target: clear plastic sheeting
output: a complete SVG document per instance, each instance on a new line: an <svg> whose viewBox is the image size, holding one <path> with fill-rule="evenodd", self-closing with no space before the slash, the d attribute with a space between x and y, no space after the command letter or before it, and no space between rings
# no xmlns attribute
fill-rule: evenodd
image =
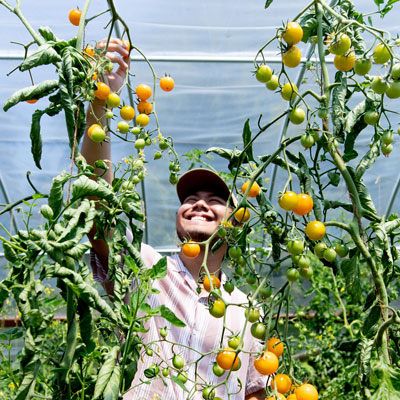
<svg viewBox="0 0 400 400"><path fill-rule="evenodd" d="M170 94L158 90L156 94L157 111L163 136L172 136L184 170L190 165L183 155L193 148L206 149L213 146L232 148L241 146L241 136L244 123L249 118L252 131L257 133L257 123L261 113L263 125L288 107L279 94L269 91L254 79L252 59L260 47L274 35L277 25L294 17L309 2L303 1L276 1L265 11L263 1L199 1L149 1L115 1L116 7L130 27L132 41L151 60L158 75L171 74L175 80L175 88ZM37 108L44 109L48 101L43 99L34 104L19 104L6 112L0 111L2 127L0 169L0 178L5 191L0 191L0 203L12 202L34 193L26 178L27 171L31 171L30 180L40 192L49 193L52 178L63 170L70 170L69 150L64 115L42 118L43 153L40 171L35 165L31 154L29 133L32 112ZM146 148L148 176L144 183L148 222L148 240L151 245L161 248L175 246L174 219L178 204L174 187L168 183L168 158L152 161L154 149ZM22 60L23 48L10 42L28 43L32 39L19 20L4 7L0 7L0 17L3 39L0 45L0 95L1 105L15 91L30 84L29 73L17 71L6 77ZM76 1L41 1L38 8L38 2L21 0L21 9L34 28L49 25L59 38L69 39L76 34L77 28L68 22L68 11L77 5ZM399 145L395 142L393 151L388 158L381 156L364 177L380 214L385 214L398 176ZM278 146L283 119L258 139L255 151L257 155L267 154ZM152 85L151 73L146 63L135 52L131 67L133 87L142 82ZM89 44L105 37L108 18L106 14L89 23L85 38ZM136 152L133 146L113 138L113 162L118 163L125 155ZM398 14L395 10L384 20L376 19L377 24L392 32L400 31L397 18ZM41 67L33 71L33 80L37 82L55 77L53 67ZM268 47L267 60L276 71L280 68L277 42ZM286 178L280 170L276 177L272 199L275 204ZM105 1L93 1L89 10L89 17L108 8ZM326 198L347 198L343 187L327 189ZM376 6L372 0L359 1L355 4L364 11L376 11ZM209 161L215 169L227 170L227 161L215 156ZM13 216L19 229L23 228L28 215L17 211ZM364 148L368 147L372 131L361 132L360 142ZM37 206L32 209L31 224L36 225L42 222ZM15 230L9 215L2 215L0 219L7 229ZM299 134L304 127L289 127L288 136ZM400 201L396 198L391 211L399 210ZM294 81L300 67L289 73ZM130 103L125 89L121 96L125 102ZM272 168L268 168L264 178L272 177ZM300 44L304 56L309 45ZM398 117L394 116L392 125L397 126Z"/></svg>

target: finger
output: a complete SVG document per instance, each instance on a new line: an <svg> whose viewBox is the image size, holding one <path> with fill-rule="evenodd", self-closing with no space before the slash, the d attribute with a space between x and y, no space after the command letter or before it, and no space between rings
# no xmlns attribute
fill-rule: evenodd
<svg viewBox="0 0 400 400"><path fill-rule="evenodd" d="M110 40L107 47L107 55L108 57L110 52L115 52L119 54L123 57L127 57L129 53L126 46L124 42L123 42L119 39L113 39L113 41ZM98 42L97 47L98 48L102 50L106 49L107 41L103 40Z"/></svg>

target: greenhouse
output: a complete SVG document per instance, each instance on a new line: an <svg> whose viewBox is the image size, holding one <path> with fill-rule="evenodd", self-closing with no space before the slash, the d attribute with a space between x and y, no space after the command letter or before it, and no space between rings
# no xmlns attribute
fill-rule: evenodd
<svg viewBox="0 0 400 400"><path fill-rule="evenodd" d="M43 2L0 0L0 17L5 38L0 48L2 145L0 176L0 399L145 399L320 400L400 399L399 198L400 67L399 6L396 0L224 1L172 1L129 2L124 0Z"/></svg>

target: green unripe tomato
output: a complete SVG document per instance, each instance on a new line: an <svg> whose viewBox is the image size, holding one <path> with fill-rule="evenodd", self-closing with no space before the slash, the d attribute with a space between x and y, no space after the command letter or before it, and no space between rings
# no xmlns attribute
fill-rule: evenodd
<svg viewBox="0 0 400 400"><path fill-rule="evenodd" d="M273 74L269 81L266 82L266 86L269 90L274 91L278 88L279 84L279 79L277 75Z"/></svg>
<svg viewBox="0 0 400 400"><path fill-rule="evenodd" d="M271 79L272 75L272 71L270 67L266 65L263 65L259 66L256 72L256 79L260 82L265 83L269 81Z"/></svg>
<svg viewBox="0 0 400 400"><path fill-rule="evenodd" d="M400 79L400 63L397 63L393 65L391 73L391 77L396 80L399 79Z"/></svg>
<svg viewBox="0 0 400 400"><path fill-rule="evenodd" d="M105 116L107 119L112 119L114 115L114 114L111 110L107 110L109 111L106 111Z"/></svg>
<svg viewBox="0 0 400 400"><path fill-rule="evenodd" d="M336 243L335 248L335 250L338 256L342 258L347 256L349 252L349 248L345 245L341 243Z"/></svg>
<svg viewBox="0 0 400 400"><path fill-rule="evenodd" d="M182 371L177 375L177 377L183 384L187 382L188 379L187 376L186 372Z"/></svg>
<svg viewBox="0 0 400 400"><path fill-rule="evenodd" d="M298 125L302 123L304 121L305 117L305 112L302 108L296 107L291 111L289 115L289 119L293 124Z"/></svg>
<svg viewBox="0 0 400 400"><path fill-rule="evenodd" d="M168 146L168 141L163 139L159 141L159 147L161 150L165 150L168 149L169 145Z"/></svg>
<svg viewBox="0 0 400 400"><path fill-rule="evenodd" d="M160 330L160 336L164 338L167 336L168 332L167 327L162 327Z"/></svg>
<svg viewBox="0 0 400 400"><path fill-rule="evenodd" d="M363 118L365 123L369 125L375 125L377 124L379 120L379 113L373 110L370 110L365 113Z"/></svg>
<svg viewBox="0 0 400 400"><path fill-rule="evenodd" d="M390 154L391 153L393 149L393 145L392 144L384 145L384 143L381 147L381 149L382 153L386 156Z"/></svg>
<svg viewBox="0 0 400 400"><path fill-rule="evenodd" d="M182 369L184 366L184 361L183 357L178 354L174 354L173 359L172 357L172 362L173 366L177 369Z"/></svg>
<svg viewBox="0 0 400 400"><path fill-rule="evenodd" d="M297 255L301 254L304 250L304 242L300 240L290 240L287 245L287 250L289 254L293 255Z"/></svg>
<svg viewBox="0 0 400 400"><path fill-rule="evenodd" d="M326 261L331 262L333 262L335 260L336 256L337 255L335 250L332 248L328 248L324 251L323 256L323 257Z"/></svg>
<svg viewBox="0 0 400 400"><path fill-rule="evenodd" d="M251 332L252 336L260 340L266 339L265 338L266 331L266 327L263 323L259 322L257 323L252 324L251 328Z"/></svg>
<svg viewBox="0 0 400 400"><path fill-rule="evenodd" d="M294 268L290 268L287 272L287 274L286 275L289 282L294 282L298 280L300 276L298 269Z"/></svg>
<svg viewBox="0 0 400 400"><path fill-rule="evenodd" d="M141 133L141 128L136 126L137 127L133 127L130 132L135 135L137 136L138 135Z"/></svg>
<svg viewBox="0 0 400 400"><path fill-rule="evenodd" d="M252 285L256 283L257 282L257 278L255 274L249 273L246 278L246 280L247 284ZM241 265L240 263L239 265Z"/></svg>
<svg viewBox="0 0 400 400"><path fill-rule="evenodd" d="M231 259L232 258L234 260L240 259L239 258L242 254L242 250L237 246L233 246L229 248L228 253Z"/></svg>
<svg viewBox="0 0 400 400"><path fill-rule="evenodd" d="M388 86L386 80L382 79L384 78L380 76L375 76L372 81L371 83L371 87L374 92L378 94L384 94L386 91Z"/></svg>
<svg viewBox="0 0 400 400"><path fill-rule="evenodd" d="M272 294L272 287L270 286L265 286L261 288L259 293L262 298L265 299L269 298Z"/></svg>
<svg viewBox="0 0 400 400"><path fill-rule="evenodd" d="M222 368L215 362L214 361L213 368L213 373L218 377L220 377L224 375L226 371Z"/></svg>
<svg viewBox="0 0 400 400"><path fill-rule="evenodd" d="M400 81L392 81L388 86L385 94L386 94L387 97L391 99L395 99L400 97Z"/></svg>
<svg viewBox="0 0 400 400"><path fill-rule="evenodd" d="M240 336L232 336L228 341L228 346L234 349L237 349L239 346L241 341Z"/></svg>
<svg viewBox="0 0 400 400"><path fill-rule="evenodd" d="M362 76L366 75L370 70L372 66L372 60L370 59L357 59L354 66L354 71L357 75Z"/></svg>
<svg viewBox="0 0 400 400"><path fill-rule="evenodd" d="M153 158L155 160L162 158L162 153L158 151L156 151Z"/></svg>
<svg viewBox="0 0 400 400"><path fill-rule="evenodd" d="M319 259L323 258L324 251L327 249L327 245L325 243L321 242L319 243L317 243L314 248L314 253Z"/></svg>
<svg viewBox="0 0 400 400"><path fill-rule="evenodd" d="M129 123L125 121L120 121L117 125L117 129L120 133L124 134L128 132L130 127L129 128Z"/></svg>
<svg viewBox="0 0 400 400"><path fill-rule="evenodd" d="M227 293L231 294L235 288L235 287L232 281L228 281L223 285L224 289Z"/></svg>
<svg viewBox="0 0 400 400"><path fill-rule="evenodd" d="M305 133L307 134L303 134L301 138L301 145L306 149L307 149L313 146L315 142L315 140L311 134Z"/></svg>
<svg viewBox="0 0 400 400"><path fill-rule="evenodd" d="M172 172L169 177L169 182L172 184L177 184L178 180L178 175L174 172Z"/></svg>
<svg viewBox="0 0 400 400"><path fill-rule="evenodd" d="M302 269L307 269L310 265L310 260L307 256L303 255L300 256L300 257L297 265Z"/></svg>
<svg viewBox="0 0 400 400"><path fill-rule="evenodd" d="M247 317L248 314L248 321L251 323L253 323L259 320L260 316L260 311L257 309L255 308L245 309L245 316Z"/></svg>
<svg viewBox="0 0 400 400"><path fill-rule="evenodd" d="M164 367L166 368L163 368L162 373L163 377L168 377L170 375L170 371L168 367Z"/></svg>
<svg viewBox="0 0 400 400"><path fill-rule="evenodd" d="M42 205L40 209L40 214L41 212L42 216L48 220L50 220L53 218L54 214L53 210L49 205L45 204L43 205Z"/></svg>
<svg viewBox="0 0 400 400"><path fill-rule="evenodd" d="M215 390L211 387L205 387L202 392L202 395L203 399L208 400L213 400L215 397Z"/></svg>
<svg viewBox="0 0 400 400"><path fill-rule="evenodd" d="M385 145L388 145L392 143L394 139L393 131L388 130L382 135L381 140Z"/></svg>
<svg viewBox="0 0 400 400"><path fill-rule="evenodd" d="M153 351L150 347L147 347L145 351L146 353L146 355L151 356L152 356L154 352Z"/></svg>
<svg viewBox="0 0 400 400"><path fill-rule="evenodd" d="M309 279L311 278L313 274L313 271L312 267L309 266L308 268L300 268L299 273L301 278L305 279Z"/></svg>

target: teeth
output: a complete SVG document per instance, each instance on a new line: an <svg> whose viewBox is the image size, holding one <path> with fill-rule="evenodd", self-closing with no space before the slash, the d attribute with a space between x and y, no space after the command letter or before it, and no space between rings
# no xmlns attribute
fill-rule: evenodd
<svg viewBox="0 0 400 400"><path fill-rule="evenodd" d="M204 217L198 216L194 216L190 219L193 220L206 221L208 220Z"/></svg>

